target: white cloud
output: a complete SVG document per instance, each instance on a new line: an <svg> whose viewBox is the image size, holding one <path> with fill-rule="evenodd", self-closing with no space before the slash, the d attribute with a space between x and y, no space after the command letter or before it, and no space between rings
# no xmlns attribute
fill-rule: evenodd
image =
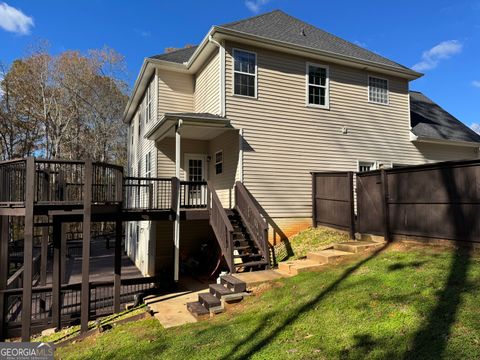
<svg viewBox="0 0 480 360"><path fill-rule="evenodd" d="M447 59L454 55L459 53L462 51L463 45L459 41L455 40L448 40L440 43L428 50L423 52L421 61L413 66L412 69L416 71L423 71L432 69L436 67L441 60Z"/></svg>
<svg viewBox="0 0 480 360"><path fill-rule="evenodd" d="M6 3L0 3L0 27L7 31L23 35L29 34L31 29L34 25L33 18L26 15L20 10L10 6Z"/></svg>
<svg viewBox="0 0 480 360"><path fill-rule="evenodd" d="M480 80L475 80L473 81L472 82L472 86L480 88Z"/></svg>
<svg viewBox="0 0 480 360"><path fill-rule="evenodd" d="M245 6L251 11L256 14L260 12L262 7L271 1L272 0L246 0L245 2Z"/></svg>
<svg viewBox="0 0 480 360"><path fill-rule="evenodd" d="M362 41L355 40L354 43L356 45L363 48L367 48L367 44L364 42L360 42Z"/></svg>
<svg viewBox="0 0 480 360"><path fill-rule="evenodd" d="M480 135L480 124L478 123L474 123L471 125L471 129Z"/></svg>

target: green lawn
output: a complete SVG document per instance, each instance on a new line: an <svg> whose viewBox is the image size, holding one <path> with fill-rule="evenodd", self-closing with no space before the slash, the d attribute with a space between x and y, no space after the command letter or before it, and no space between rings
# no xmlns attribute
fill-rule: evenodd
<svg viewBox="0 0 480 360"><path fill-rule="evenodd" d="M465 252L415 248L406 249L394 247L318 273L306 273L274 283L263 293L253 295L225 313L207 321L168 330L164 330L155 319L145 320L118 326L108 332L58 350L57 355L62 358L99 359L347 359L480 359L480 256L468 256Z"/></svg>

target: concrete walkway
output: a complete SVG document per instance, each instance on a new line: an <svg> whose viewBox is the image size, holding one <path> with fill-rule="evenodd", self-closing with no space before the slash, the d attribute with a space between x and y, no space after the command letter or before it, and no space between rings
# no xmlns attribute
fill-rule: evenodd
<svg viewBox="0 0 480 360"><path fill-rule="evenodd" d="M179 290L175 292L162 295L150 296L145 298L145 303L155 312L154 316L161 324L165 328L169 328L191 323L197 322L197 320L187 309L186 302L193 302L198 300L198 294L202 292L208 292L209 283L204 283L194 279L189 278L181 280L178 286Z"/></svg>

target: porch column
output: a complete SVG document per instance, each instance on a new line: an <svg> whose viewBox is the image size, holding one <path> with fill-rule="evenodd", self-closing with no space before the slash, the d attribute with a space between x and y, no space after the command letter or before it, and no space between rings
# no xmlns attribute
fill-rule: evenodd
<svg viewBox="0 0 480 360"><path fill-rule="evenodd" d="M175 216L174 229L174 281L178 283L179 277L179 252L180 230L180 196L177 196L176 212ZM175 129L175 175L177 179L180 179L180 173L181 151L181 136L179 131L183 120L179 119ZM181 194L181 190L179 187L179 195Z"/></svg>

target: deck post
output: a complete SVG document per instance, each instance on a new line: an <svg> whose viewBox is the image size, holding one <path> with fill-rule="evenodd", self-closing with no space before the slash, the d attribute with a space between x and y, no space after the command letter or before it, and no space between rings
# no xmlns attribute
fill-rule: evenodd
<svg viewBox="0 0 480 360"><path fill-rule="evenodd" d="M21 337L24 342L30 341L31 329L32 297L33 263L33 248L34 212L35 178L35 161L34 157L28 157L26 160L25 199L24 238L24 262L22 302L22 314L21 318L22 322Z"/></svg>
<svg viewBox="0 0 480 360"><path fill-rule="evenodd" d="M85 171L84 188L83 215L82 264L81 307L81 333L88 331L88 327L90 303L89 265L90 257L91 218L92 194L92 187L93 167L91 159L85 161Z"/></svg>
<svg viewBox="0 0 480 360"><path fill-rule="evenodd" d="M174 233L174 281L178 283L179 277L179 253L180 231L180 196L177 196L177 201L175 210ZM180 173L181 151L181 136L179 131L182 124L182 120L179 120L176 126L175 137L175 175L177 179L180 179ZM180 187L178 191L181 191Z"/></svg>
<svg viewBox="0 0 480 360"><path fill-rule="evenodd" d="M121 275L122 253L121 245L122 243L122 221L117 220L115 224L115 245L114 268L114 312L116 313L120 312L120 307L121 301L120 303L121 287Z"/></svg>
<svg viewBox="0 0 480 360"><path fill-rule="evenodd" d="M53 327L57 329L61 329L61 274L64 269L62 268L61 249L62 243L61 239L62 235L62 224L58 218L59 217L53 216L53 229L52 233L53 247L53 261L52 284L52 323Z"/></svg>
<svg viewBox="0 0 480 360"><path fill-rule="evenodd" d="M8 261L8 252L9 230L9 217L5 216L1 216L0 225L0 291L5 290L7 286L9 262ZM6 337L6 330L5 295L2 291L0 294L0 341L4 341Z"/></svg>
<svg viewBox="0 0 480 360"><path fill-rule="evenodd" d="M61 244L60 248L61 270L61 284L65 284L66 282L66 263L67 247L66 242L67 244L67 223L62 222L61 227Z"/></svg>

